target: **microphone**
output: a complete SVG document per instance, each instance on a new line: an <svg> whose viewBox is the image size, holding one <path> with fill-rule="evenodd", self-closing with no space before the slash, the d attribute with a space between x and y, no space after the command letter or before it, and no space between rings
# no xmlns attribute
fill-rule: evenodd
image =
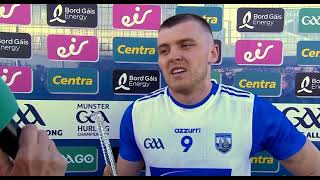
<svg viewBox="0 0 320 180"><path fill-rule="evenodd" d="M0 76L0 149L6 153L13 159L15 159L17 153L19 148L19 143L18 145L20 135L21 133L21 129L18 125L13 119L13 117L17 112L19 108L15 97L7 85L2 79Z"/></svg>

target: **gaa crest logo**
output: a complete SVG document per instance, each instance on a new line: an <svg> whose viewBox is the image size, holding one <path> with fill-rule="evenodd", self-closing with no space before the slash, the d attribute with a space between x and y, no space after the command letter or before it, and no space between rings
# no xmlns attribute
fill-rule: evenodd
<svg viewBox="0 0 320 180"><path fill-rule="evenodd" d="M232 134L230 133L215 133L215 146L218 151L224 154L230 151L232 147Z"/></svg>

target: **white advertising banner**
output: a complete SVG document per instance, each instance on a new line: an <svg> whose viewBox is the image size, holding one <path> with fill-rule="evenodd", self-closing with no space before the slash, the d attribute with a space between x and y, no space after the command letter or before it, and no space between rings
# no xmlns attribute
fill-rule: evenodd
<svg viewBox="0 0 320 180"><path fill-rule="evenodd" d="M55 139L98 139L98 134L96 124L90 117L93 112L100 112L104 119L105 128L110 139L119 139L119 132L121 119L126 109L132 102L130 101L86 101L52 100L18 100L18 104L20 109L13 118L19 125L21 127L29 123L36 124L39 129L46 130L48 133L50 138Z"/></svg>

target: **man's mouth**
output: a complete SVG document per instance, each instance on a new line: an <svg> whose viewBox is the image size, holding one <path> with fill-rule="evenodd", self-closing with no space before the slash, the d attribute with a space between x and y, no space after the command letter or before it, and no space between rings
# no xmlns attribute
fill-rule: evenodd
<svg viewBox="0 0 320 180"><path fill-rule="evenodd" d="M174 67L176 68L172 68L170 72L172 75L180 74L186 72L187 70L185 68L181 67Z"/></svg>

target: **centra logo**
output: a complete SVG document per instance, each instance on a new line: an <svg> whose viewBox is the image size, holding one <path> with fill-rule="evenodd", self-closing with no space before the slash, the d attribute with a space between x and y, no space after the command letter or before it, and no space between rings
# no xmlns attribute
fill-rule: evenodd
<svg viewBox="0 0 320 180"><path fill-rule="evenodd" d="M270 97L277 97L281 96L282 89L281 88L281 74L270 72L238 72L235 74L234 83L236 88L239 88L250 92L259 96Z"/></svg>
<svg viewBox="0 0 320 180"><path fill-rule="evenodd" d="M75 77L64 77L61 75L57 75L53 77L52 82L53 84L58 85L79 85L92 86L93 84L93 79L91 78L79 77L81 76Z"/></svg>
<svg viewBox="0 0 320 180"><path fill-rule="evenodd" d="M219 18L215 16L212 16L204 15L201 17L207 21L207 23L212 24L218 24L218 22Z"/></svg>
<svg viewBox="0 0 320 180"><path fill-rule="evenodd" d="M48 91L53 94L97 94L99 90L99 73L96 69L90 68L49 68L48 71L48 75L47 79L48 83Z"/></svg>
<svg viewBox="0 0 320 180"><path fill-rule="evenodd" d="M251 159L251 163L256 164L273 164L274 162L274 158L270 156L271 157L258 156L254 156L256 157L249 158Z"/></svg>
<svg viewBox="0 0 320 180"><path fill-rule="evenodd" d="M252 157L250 158L251 164L251 172L260 172L264 173L269 172L275 173L279 171L280 167L280 165L279 161L273 158L271 154L266 151L262 151L257 153Z"/></svg>
<svg viewBox="0 0 320 180"><path fill-rule="evenodd" d="M269 88L273 89L276 88L277 85L276 82L272 81L267 81L263 80L257 81L252 81L245 79L243 79L239 81L239 87L244 88Z"/></svg>
<svg viewBox="0 0 320 180"><path fill-rule="evenodd" d="M118 46L117 50L119 54L127 54L132 55L130 54L137 55L139 54L144 55L155 55L156 53L156 49L152 47L146 47L142 46L136 47L130 47L124 44L122 44Z"/></svg>

